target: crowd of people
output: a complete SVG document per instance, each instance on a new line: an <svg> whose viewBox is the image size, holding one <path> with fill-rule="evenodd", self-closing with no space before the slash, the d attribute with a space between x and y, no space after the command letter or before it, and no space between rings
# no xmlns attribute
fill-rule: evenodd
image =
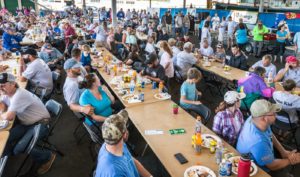
<svg viewBox="0 0 300 177"><path fill-rule="evenodd" d="M270 127L274 124L278 124L284 129L289 126L289 118L295 127L299 124L300 96L293 94L294 89L300 86L300 61L294 56L284 57L285 43L290 36L284 24L278 27L276 44L278 49L273 53L262 56L263 36L269 32L260 20L251 32L241 18L237 24L231 17L219 17L217 13L212 17L208 16L203 19L179 12L173 16L169 10L160 18L156 12L152 14L144 10L139 11L128 9L125 13L122 8L117 12L118 26L111 26L112 11L104 8L99 9L98 17L94 17L94 12L90 9L83 11L78 8L71 8L63 12L55 12L48 14L41 11L38 17L33 10L25 9L17 9L17 15L13 15L2 8L0 19L0 33L2 37L0 45L0 60L6 60L14 53L21 53L20 65L18 79L22 82L28 82L27 90L20 88L16 82L16 76L3 72L0 76L0 83L2 103L7 107L1 117L8 120L18 119L17 124L11 130L5 153L7 155L15 155L23 152L24 144L28 143L36 124L42 124L41 135L47 132L47 126L50 116L43 102L39 97L46 97L54 93L60 94L62 89L64 98L69 108L76 113L83 113L89 117L84 119L87 125L95 124L102 128L102 135L105 142L99 152L96 176L141 176L148 177L152 175L137 160L132 157L125 143L128 137L127 127L128 115L125 110L120 111L120 104L106 86L100 82L91 64L95 56L93 50L97 47L105 47L125 64L130 66L140 74L153 82L163 83L172 95L174 91L173 86L176 82L180 84L180 96L179 103L182 108L194 112L206 121L213 117L213 131L222 138L237 149L241 153L250 153L253 160L261 167L274 176L282 176L287 166L300 163L300 153L285 150L273 134ZM249 75L237 81L237 89L226 92L224 99L214 111L201 102L203 95L198 86L202 84L203 74L194 66L202 57L245 71L249 71ZM44 174L49 170L56 157L55 152L35 147L31 154L39 165L38 174ZM32 36L33 26L39 23L43 23L45 28L43 32L47 34L46 41L24 47L20 43L24 36ZM248 57L244 51L249 35L253 35L254 46L252 55L262 59L256 62L253 66L249 66ZM283 91L276 91L274 85L266 84L265 79L275 82L282 82ZM281 62L286 61L285 67L278 71L274 64L277 60L278 53ZM300 32L294 36L295 47L300 48ZM195 34L196 19L199 21L199 34ZM57 82L53 82L53 74L57 74L61 77ZM139 39L139 33L148 36L146 41ZM199 36L199 45L189 36ZM289 117L275 114L280 111L285 111ZM216 41L212 36L212 32L216 32L218 36ZM274 154L274 148L278 150L280 156ZM248 118L245 113L251 114Z"/></svg>

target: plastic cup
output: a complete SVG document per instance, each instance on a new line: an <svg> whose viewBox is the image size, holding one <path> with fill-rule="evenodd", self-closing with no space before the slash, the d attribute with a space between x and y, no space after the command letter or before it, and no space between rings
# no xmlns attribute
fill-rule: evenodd
<svg viewBox="0 0 300 177"><path fill-rule="evenodd" d="M173 107L173 114L178 114L178 107Z"/></svg>

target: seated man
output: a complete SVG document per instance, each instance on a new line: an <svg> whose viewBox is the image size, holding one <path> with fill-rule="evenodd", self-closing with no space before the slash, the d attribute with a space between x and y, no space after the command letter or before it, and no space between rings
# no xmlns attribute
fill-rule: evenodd
<svg viewBox="0 0 300 177"><path fill-rule="evenodd" d="M265 72L266 72L264 68L259 66L255 68L253 73L252 73L247 77L243 78L238 81L238 92L245 93L246 97L241 101L241 109L245 110L249 110L250 107L253 102L261 97L270 98L272 97L272 93L274 92L274 88L270 87L268 87L264 81L265 76Z"/></svg>
<svg viewBox="0 0 300 177"><path fill-rule="evenodd" d="M22 41L22 37L16 34L14 29L9 27L10 28L7 28L2 37L3 41L3 47L7 50L12 51L16 51L20 49L22 47L18 44Z"/></svg>
<svg viewBox="0 0 300 177"><path fill-rule="evenodd" d="M239 136L237 144L237 150L242 154L250 154L250 156L255 162L258 165L268 172L274 177L289 177L286 167L300 163L300 153L296 153L295 151L288 151L284 149L282 145L278 142L277 138L273 135L270 126L274 123L276 119L275 114L280 111L281 107L276 104L272 104L265 100L257 100L251 105L250 111L252 116L248 118L243 127ZM274 147L278 150L282 158L276 158L274 154Z"/></svg>
<svg viewBox="0 0 300 177"><path fill-rule="evenodd" d="M205 56L211 58L213 58L214 54L214 52L211 46L209 46L209 44L206 38L203 42L203 44L199 50L200 56L201 57Z"/></svg>
<svg viewBox="0 0 300 177"><path fill-rule="evenodd" d="M185 79L187 75L187 71L197 62L197 60L192 52L193 44L190 42L188 42L183 45L184 50L177 55L177 65L180 69L180 71L179 71L182 77Z"/></svg>
<svg viewBox="0 0 300 177"><path fill-rule="evenodd" d="M46 89L46 94L44 95L48 95L52 91L53 87L52 73L49 67L48 66L42 59L38 58L37 52L35 49L29 48L22 55L22 57L20 61L20 70L21 72L20 81L24 82L27 80L31 81L30 82L31 86L30 90L34 91L36 87L44 89ZM36 90L38 94L39 94L39 90Z"/></svg>
<svg viewBox="0 0 300 177"><path fill-rule="evenodd" d="M286 112L288 115L291 122L292 126L296 127L299 121L299 117L298 116L297 111L300 111L300 96L293 94L294 89L295 91L296 85L295 81L289 79L284 81L282 85L284 89L284 91L275 91L273 94L273 98L277 104L281 105L282 106L282 110ZM280 127L282 127L282 130L289 130L290 126L288 118L283 115L277 114L276 119L277 117L276 124ZM300 140L296 141L300 143Z"/></svg>
<svg viewBox="0 0 300 177"><path fill-rule="evenodd" d="M122 177L120 176L127 177L152 177L152 175L145 169L141 163L131 156L129 151L125 142L128 138L127 121L128 123L128 115L127 111L123 110L117 114L111 116L105 120L102 126L102 135L105 142L102 146L99 152L98 158L98 162L96 170L96 174L95 177Z"/></svg>
<svg viewBox="0 0 300 177"><path fill-rule="evenodd" d="M286 63L285 68L281 69L276 76L274 80L276 82L283 80L284 81L288 79L291 79L295 81L297 87L300 87L300 66L299 62L296 57L292 56L288 56L286 59Z"/></svg>
<svg viewBox="0 0 300 177"><path fill-rule="evenodd" d="M266 55L264 56L263 56L262 60L258 61L253 65L251 67L249 70L252 71L258 66L265 68L266 72L266 76L267 78L270 74L271 73L272 78L275 78L277 72L276 71L276 67L275 65L271 63L272 59L272 56L270 55Z"/></svg>
<svg viewBox="0 0 300 177"><path fill-rule="evenodd" d="M82 112L88 115L92 115L94 112L94 108L91 106L80 106L79 104L79 100L81 93L85 90L79 89L79 82L78 78L81 74L81 69L80 71L81 66L76 60L72 59L68 59L64 64L64 68L66 72L67 76L64 84L63 89L64 98L68 105L70 109L74 112Z"/></svg>
<svg viewBox="0 0 300 177"><path fill-rule="evenodd" d="M237 69L246 70L244 71L248 70L247 61L245 55L242 53L237 45L232 45L231 52L232 50L232 55L229 60L227 60L225 61L226 65L228 65L232 67L239 68Z"/></svg>
<svg viewBox="0 0 300 177"><path fill-rule="evenodd" d="M147 54L154 53L156 52L154 44L154 38L151 36L149 36L148 39L145 49L145 51Z"/></svg>
<svg viewBox="0 0 300 177"><path fill-rule="evenodd" d="M41 50L42 51L38 53L39 58L40 58L46 62L51 70L52 71L58 69L57 66L60 61L64 59L64 57L61 53L61 52L56 49L57 48L52 47L50 43L46 43L42 46Z"/></svg>
<svg viewBox="0 0 300 177"><path fill-rule="evenodd" d="M28 91L18 86L13 75L6 73L0 73L0 86L2 94L7 97L8 101L8 107L6 112L1 115L2 119L6 120L11 121L17 118L20 121L14 121L18 123L10 130L10 135L6 145L6 148L4 154L7 155L15 155L23 153L27 146L30 142L34 131L35 125L41 124L40 131L40 139L44 137L48 132L48 124L50 115L46 108L42 102L39 98ZM37 172L41 175L47 172L51 167L55 159L56 155L50 151L45 149L41 149L37 147L34 147L30 154L34 160L36 162L41 165Z"/></svg>
<svg viewBox="0 0 300 177"><path fill-rule="evenodd" d="M159 83L160 82L165 82L166 80L165 70L164 70L163 66L159 64L159 61L157 55L153 53L151 53L145 62L146 66L147 65L145 69L141 71L141 74L145 77L151 80L151 81Z"/></svg>

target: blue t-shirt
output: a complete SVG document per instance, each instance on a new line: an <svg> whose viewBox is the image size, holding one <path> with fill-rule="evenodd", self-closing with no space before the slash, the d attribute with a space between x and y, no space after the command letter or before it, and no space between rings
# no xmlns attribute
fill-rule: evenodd
<svg viewBox="0 0 300 177"><path fill-rule="evenodd" d="M238 45L239 44L244 44L248 41L247 34L247 30L245 29L238 29L236 33L236 37Z"/></svg>
<svg viewBox="0 0 300 177"><path fill-rule="evenodd" d="M123 156L117 156L111 153L106 150L106 144L103 144L99 152L98 158L98 162L96 170L96 174L95 177L140 177L139 173L138 172L133 159L130 153L127 148L126 144L124 142L123 149Z"/></svg>
<svg viewBox="0 0 300 177"><path fill-rule="evenodd" d="M196 85L195 83L191 84L186 81L182 84L181 89L181 96L185 96L187 100L194 101L196 101L198 98L197 90L196 89ZM184 103L180 101L180 105L185 108L189 108L190 104Z"/></svg>
<svg viewBox="0 0 300 177"><path fill-rule="evenodd" d="M80 61L81 62L83 66L90 66L91 64L91 58L89 53L88 56L84 56L84 54L82 53Z"/></svg>
<svg viewBox="0 0 300 177"><path fill-rule="evenodd" d="M278 31L277 31L276 35L278 35L280 37L286 37L287 33L286 31L281 32L280 30ZM278 42L283 43L285 42L285 40L277 39Z"/></svg>
<svg viewBox="0 0 300 177"><path fill-rule="evenodd" d="M270 127L265 131L263 132L257 128L253 122L252 121L252 117L249 117L245 123L238 138L237 147L236 147L239 153L243 154L248 153L250 153L252 158L256 163L257 164L265 170L270 171L264 166L273 162L275 158L274 157L272 138L272 132Z"/></svg>
<svg viewBox="0 0 300 177"><path fill-rule="evenodd" d="M102 97L101 101L94 97L94 96L89 89L86 89L81 95L79 100L79 104L82 106L91 105L93 108L94 106L94 112L97 116L98 115L105 117L110 117L108 116L112 115L112 110L111 105L112 103L110 99L107 94L103 91L101 86L100 85L98 89ZM85 121L88 125L92 125L92 123L87 119L85 119Z"/></svg>

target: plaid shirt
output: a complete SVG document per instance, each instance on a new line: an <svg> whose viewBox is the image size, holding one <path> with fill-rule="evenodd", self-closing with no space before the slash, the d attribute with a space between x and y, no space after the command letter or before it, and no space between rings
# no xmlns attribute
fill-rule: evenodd
<svg viewBox="0 0 300 177"><path fill-rule="evenodd" d="M226 110L219 112L215 115L214 120L213 127L213 131L220 136L230 144L233 145L235 145L237 138L244 123L243 115L239 109L236 110L234 114L232 114L227 108ZM238 123L240 124L239 127L235 124ZM235 120L235 116L236 117L238 121ZM239 128L238 132L235 130Z"/></svg>

